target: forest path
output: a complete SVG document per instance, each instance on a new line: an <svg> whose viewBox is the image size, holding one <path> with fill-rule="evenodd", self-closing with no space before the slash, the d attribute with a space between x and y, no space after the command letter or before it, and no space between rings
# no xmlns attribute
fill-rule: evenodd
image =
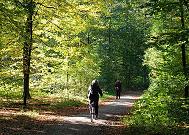
<svg viewBox="0 0 189 135"><path fill-rule="evenodd" d="M118 119L129 113L129 111L133 104L137 99L139 99L141 94L137 92L129 92L125 95L121 96L121 99L115 99L102 103L102 104L99 108L99 118L92 123L91 124L90 119L89 112L85 112L80 114L70 116L66 116L63 118L63 122L61 122L58 124L50 124L45 126L46 133L50 134L51 135L113 135L118 134L116 135L122 134L123 125L122 124Z"/></svg>

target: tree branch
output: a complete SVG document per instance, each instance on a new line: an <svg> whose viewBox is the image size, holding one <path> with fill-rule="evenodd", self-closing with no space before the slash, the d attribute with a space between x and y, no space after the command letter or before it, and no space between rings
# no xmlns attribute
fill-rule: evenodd
<svg viewBox="0 0 189 135"><path fill-rule="evenodd" d="M19 25L16 25L19 23L15 21L11 18L13 17L11 17L6 13L8 12L4 12L6 11L0 9L0 11L4 13L4 16L8 19L10 23L14 25L17 29L18 32L20 30ZM13 26L12 28L14 29Z"/></svg>
<svg viewBox="0 0 189 135"><path fill-rule="evenodd" d="M189 9L188 2L185 0L183 0L184 3L187 8L188 11Z"/></svg>
<svg viewBox="0 0 189 135"><path fill-rule="evenodd" d="M47 8L58 9L52 6L47 6L41 3L37 2L36 4L44 7Z"/></svg>

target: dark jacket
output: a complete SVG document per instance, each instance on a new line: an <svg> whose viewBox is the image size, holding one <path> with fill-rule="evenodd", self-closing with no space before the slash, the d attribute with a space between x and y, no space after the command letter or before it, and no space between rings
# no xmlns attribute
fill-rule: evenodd
<svg viewBox="0 0 189 135"><path fill-rule="evenodd" d="M121 81L117 80L115 83L115 88L116 90L121 91ZM118 88L119 89L117 89L117 88Z"/></svg>
<svg viewBox="0 0 189 135"><path fill-rule="evenodd" d="M89 86L88 91L88 98L91 100L98 100L99 98L99 94L102 96L103 95L102 90L101 90L97 81L93 81L91 85Z"/></svg>

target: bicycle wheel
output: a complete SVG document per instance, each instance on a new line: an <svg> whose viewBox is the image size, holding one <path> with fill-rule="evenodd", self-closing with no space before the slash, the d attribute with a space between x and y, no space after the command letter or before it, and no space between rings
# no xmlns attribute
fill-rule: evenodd
<svg viewBox="0 0 189 135"><path fill-rule="evenodd" d="M89 104L90 113L90 117L92 123L95 117L95 109L94 102L93 102Z"/></svg>
<svg viewBox="0 0 189 135"><path fill-rule="evenodd" d="M95 115L95 110L93 106L91 108L91 122L93 122Z"/></svg>

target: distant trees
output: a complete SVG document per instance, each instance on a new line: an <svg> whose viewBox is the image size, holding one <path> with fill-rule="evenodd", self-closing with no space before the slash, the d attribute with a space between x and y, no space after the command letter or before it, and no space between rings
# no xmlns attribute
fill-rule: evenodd
<svg viewBox="0 0 189 135"><path fill-rule="evenodd" d="M26 99L38 92L47 93L63 93L67 99L72 95L78 96L85 95L88 85L93 78L98 78L102 84L105 90L112 90L115 79L121 79L125 88L138 88L142 89L148 87L148 72L146 67L142 65L143 60L144 50L149 47L146 43L146 39L148 32L149 22L144 20L143 18L133 6L135 6L129 1L121 1L115 0L111 1L97 0L92 1L88 0L72 0L68 1L50 0L7 0L9 1L2 0L0 4L0 15L2 22L1 40L0 45L1 71L0 88L4 96L12 95L21 96L19 93L23 93L24 104L26 105Z"/></svg>
<svg viewBox="0 0 189 135"><path fill-rule="evenodd" d="M46 92L46 88L53 91L57 88L60 90L68 89L68 82L70 87L81 82L81 87L84 87L93 77L98 75L98 71L95 64L91 65L93 57L88 52L89 46L80 40L79 33L86 30L89 24L87 21L90 18L97 18L103 7L103 1L64 1L60 2L55 0L51 1L35 0L10 0L6 1L2 0L0 4L1 8L1 18L2 23L1 28L2 28L1 35L1 57L2 61L1 74L2 76L1 83L5 82L3 89L7 89L7 78L9 78L11 87L13 88L20 89L21 83L15 85L11 85L18 82L18 78L22 81L20 72L23 68L23 75L24 73L23 82L23 90L24 103L26 106L26 99L30 97L29 88L41 89ZM7 74L5 70L11 71ZM88 74L84 75L87 70L88 70ZM23 65L21 65L21 60L23 60ZM89 67L84 65L90 65ZM13 78L15 79L13 83Z"/></svg>
<svg viewBox="0 0 189 135"><path fill-rule="evenodd" d="M149 24L145 22L133 7L130 1L120 1L114 0L111 4L107 4L108 12L101 17L101 22L98 29L92 28L91 33L91 44L98 46L99 57L101 61L100 63L101 69L101 79L103 82L105 89L110 90L113 88L114 80L119 79L123 81L124 88L133 89L142 89L148 87L148 72L146 67L142 65L144 52L147 47L146 40L146 36L148 33L147 29Z"/></svg>

